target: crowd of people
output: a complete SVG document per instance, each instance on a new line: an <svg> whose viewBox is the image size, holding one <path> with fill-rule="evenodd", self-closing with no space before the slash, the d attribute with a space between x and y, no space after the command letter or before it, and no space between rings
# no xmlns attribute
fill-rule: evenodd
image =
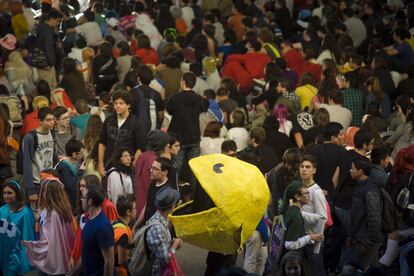
<svg viewBox="0 0 414 276"><path fill-rule="evenodd" d="M97 0L3 0L0 5L0 180L2 195L0 202L0 275L22 275L34 271L41 275L181 275L175 254L183 244L171 225L169 216L175 207L199 196L200 185L188 166L188 161L201 155L224 154L255 165L266 179L271 194L267 211L243 248L241 267L236 266L237 253L208 252L205 275L401 275L414 275L414 58L414 2L409 0L137 0L133 1ZM274 248L276 222L282 225L282 248Z"/></svg>

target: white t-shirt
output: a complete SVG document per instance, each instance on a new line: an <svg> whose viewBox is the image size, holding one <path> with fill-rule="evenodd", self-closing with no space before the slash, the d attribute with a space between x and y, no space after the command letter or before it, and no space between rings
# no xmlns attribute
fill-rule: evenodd
<svg viewBox="0 0 414 276"><path fill-rule="evenodd" d="M188 6L185 6L181 8L182 14L182 18L184 21L187 27L187 32L189 32L192 28L192 21L195 17L194 12L192 8Z"/></svg>
<svg viewBox="0 0 414 276"><path fill-rule="evenodd" d="M83 60L82 57L82 53L83 49L76 48L72 48L70 54L69 52L68 57L74 59L80 64L82 64Z"/></svg>
<svg viewBox="0 0 414 276"><path fill-rule="evenodd" d="M330 122L337 122L341 124L345 131L349 126L352 118L352 114L350 110L339 105L320 104L319 107L321 108L325 108L328 112L330 116Z"/></svg>
<svg viewBox="0 0 414 276"><path fill-rule="evenodd" d="M99 44L103 39L102 33L99 26L96 22L87 22L85 23L75 27L76 31L84 37L86 41L88 46L95 46Z"/></svg>
<svg viewBox="0 0 414 276"><path fill-rule="evenodd" d="M351 17L344 21L344 23L346 26L348 35L352 38L353 42L355 48L359 47L366 38L367 37L367 33L366 28L364 24L361 19L355 17Z"/></svg>
<svg viewBox="0 0 414 276"><path fill-rule="evenodd" d="M292 131L293 126L292 122L289 120L287 120L282 123L281 124L279 120L279 124L280 124L278 131L285 134L289 137L290 135L291 129Z"/></svg>
<svg viewBox="0 0 414 276"><path fill-rule="evenodd" d="M195 86L193 87L193 91L202 96L204 95L204 91L209 88L207 82L200 77L197 77Z"/></svg>
<svg viewBox="0 0 414 276"><path fill-rule="evenodd" d="M245 128L241 127L232 127L227 133L226 139L235 141L235 142L237 146L237 150L238 152L244 150L248 145L249 134L247 130Z"/></svg>
<svg viewBox="0 0 414 276"><path fill-rule="evenodd" d="M200 143L200 155L206 155L210 154L221 153L221 146L224 140L224 138L218 137L219 138L202 137Z"/></svg>

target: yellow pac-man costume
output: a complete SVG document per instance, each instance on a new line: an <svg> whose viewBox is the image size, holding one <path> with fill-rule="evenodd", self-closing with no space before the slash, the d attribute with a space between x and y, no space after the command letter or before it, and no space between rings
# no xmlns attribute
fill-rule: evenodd
<svg viewBox="0 0 414 276"><path fill-rule="evenodd" d="M191 205L195 205L197 198L175 209L170 218L174 226L177 236L187 242L199 247L216 252L227 254L236 252L252 234L265 212L269 199L269 190L266 181L257 167L232 157L220 154L213 154L192 159L189 163L191 169L202 187L212 202L212 208L195 212L185 213L185 209L191 210Z"/></svg>

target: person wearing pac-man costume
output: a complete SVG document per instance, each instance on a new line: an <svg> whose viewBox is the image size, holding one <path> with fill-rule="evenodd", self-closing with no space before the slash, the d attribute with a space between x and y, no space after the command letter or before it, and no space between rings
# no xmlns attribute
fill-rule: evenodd
<svg viewBox="0 0 414 276"><path fill-rule="evenodd" d="M189 164L198 182L195 188L194 200L186 203L176 208L170 217L175 229L177 236L187 242L210 251L226 254L234 254L241 248L254 231L265 212L270 195L268 187L262 173L256 166L222 154L213 154L198 157L190 160Z"/></svg>

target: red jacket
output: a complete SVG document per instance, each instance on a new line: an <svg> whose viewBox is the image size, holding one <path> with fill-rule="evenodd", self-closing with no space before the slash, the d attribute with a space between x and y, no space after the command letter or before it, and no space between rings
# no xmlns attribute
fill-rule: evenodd
<svg viewBox="0 0 414 276"><path fill-rule="evenodd" d="M228 56L224 65L222 69L222 77L229 77L233 79L240 87L241 91L247 91L251 86L253 78L264 78L264 70L266 66L271 60L267 54L263 53L247 53L242 55L235 54Z"/></svg>
<svg viewBox="0 0 414 276"><path fill-rule="evenodd" d="M310 72L312 74L315 81L318 82L321 80L321 76L323 71L322 66L318 64L312 63L306 61L305 65L303 67L302 74L306 72Z"/></svg>
<svg viewBox="0 0 414 276"><path fill-rule="evenodd" d="M287 64L288 68L293 69L297 72L299 76L301 76L303 72L303 66L304 68L306 62L304 58L300 52L295 49L291 49L293 50L290 50L286 53L283 56Z"/></svg>
<svg viewBox="0 0 414 276"><path fill-rule="evenodd" d="M135 55L139 56L144 64L153 64L158 65L159 63L159 59L158 54L156 50L152 48L148 49L140 48L135 51Z"/></svg>

